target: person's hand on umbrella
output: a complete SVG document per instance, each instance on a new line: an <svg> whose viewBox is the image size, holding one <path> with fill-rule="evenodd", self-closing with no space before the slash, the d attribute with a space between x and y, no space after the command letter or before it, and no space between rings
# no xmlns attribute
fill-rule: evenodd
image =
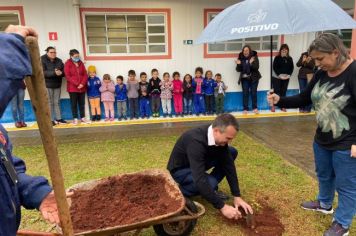
<svg viewBox="0 0 356 236"><path fill-rule="evenodd" d="M273 106L279 102L280 98L280 96L274 93L268 92L267 95L267 100L269 105L272 106Z"/></svg>
<svg viewBox="0 0 356 236"><path fill-rule="evenodd" d="M235 220L237 220L242 217L241 212L236 208L232 206L225 204L223 208L220 209L220 211L223 215L225 217L228 219Z"/></svg>
<svg viewBox="0 0 356 236"><path fill-rule="evenodd" d="M251 206L247 203L240 197L234 197L234 202L235 208L239 209L238 208L240 207L243 208L246 214L251 213L249 214L253 214L253 211Z"/></svg>
<svg viewBox="0 0 356 236"><path fill-rule="evenodd" d="M352 145L351 148L351 157L356 158L356 145Z"/></svg>
<svg viewBox="0 0 356 236"><path fill-rule="evenodd" d="M13 33L18 34L25 38L25 37L30 36L36 37L37 39L38 35L34 28L28 26L14 25L10 25L5 29L5 33Z"/></svg>

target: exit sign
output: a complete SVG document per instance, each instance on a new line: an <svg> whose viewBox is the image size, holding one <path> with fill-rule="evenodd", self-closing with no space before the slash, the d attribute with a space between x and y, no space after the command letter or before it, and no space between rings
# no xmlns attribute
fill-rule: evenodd
<svg viewBox="0 0 356 236"><path fill-rule="evenodd" d="M58 36L57 32L49 32L49 39L50 41L54 41L58 40Z"/></svg>
<svg viewBox="0 0 356 236"><path fill-rule="evenodd" d="M193 44L193 40L183 40L183 44L188 45L192 45Z"/></svg>

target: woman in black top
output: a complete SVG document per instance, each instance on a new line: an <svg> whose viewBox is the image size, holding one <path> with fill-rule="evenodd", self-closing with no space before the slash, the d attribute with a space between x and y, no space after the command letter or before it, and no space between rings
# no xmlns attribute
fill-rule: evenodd
<svg viewBox="0 0 356 236"><path fill-rule="evenodd" d="M298 79L300 90L301 91L305 90L314 73L314 69L315 65L314 61L308 53L309 52L306 52L302 53L297 63L297 67L300 67L298 74ZM299 109L301 113L308 113L312 110L310 104L309 106L301 107Z"/></svg>
<svg viewBox="0 0 356 236"><path fill-rule="evenodd" d="M332 214L333 210L332 205L335 193L335 189L338 194L338 207L335 212L332 225L324 234L328 236L333 235L348 235L349 228L356 211L356 62L352 60L341 40L335 35L327 33L321 35L313 41L308 50L315 63L320 69L316 73L306 89L299 94L291 97L281 97L276 94L269 94L267 98L270 104L274 104L284 107L298 107L313 104L316 112L316 117L318 126L316 132L313 147L317 175L319 183L319 192L317 200L302 203L302 208L321 212L327 214Z"/></svg>
<svg viewBox="0 0 356 236"><path fill-rule="evenodd" d="M248 105L250 94L251 96L253 113L258 114L257 101L257 89L259 81L261 77L259 70L259 62L258 57L256 51L252 51L250 45L245 45L240 53L239 52L238 58L236 61L236 71L240 73L238 84L242 83L243 99L243 113L246 115L249 109Z"/></svg>
<svg viewBox="0 0 356 236"><path fill-rule="evenodd" d="M294 69L294 66L292 57L290 57L289 52L289 48L287 44L282 44L280 48L279 53L275 58L273 62L273 70L276 76L272 78L273 84L273 88L275 93L282 97L286 96L287 88L288 88L289 80ZM281 109L282 111L286 111L286 109L282 107ZM272 112L274 112L274 106L272 106Z"/></svg>

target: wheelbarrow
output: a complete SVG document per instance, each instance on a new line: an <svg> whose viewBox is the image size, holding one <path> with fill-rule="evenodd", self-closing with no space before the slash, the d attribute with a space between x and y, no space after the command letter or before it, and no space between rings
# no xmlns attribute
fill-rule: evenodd
<svg viewBox="0 0 356 236"><path fill-rule="evenodd" d="M165 183L163 183L165 191L179 203L179 208L173 212L168 212L162 215L147 219L140 222L136 222L131 224L121 225L77 233L73 234L76 236L82 235L87 236L112 236L131 231L134 231L134 235L138 235L143 229L153 226L155 233L160 236L169 236L173 235L177 236L190 235L196 224L198 218L204 214L205 210L204 206L199 203L183 197L183 196L178 186L167 171L157 170L149 170L145 171L129 174L124 175L134 175L141 174L139 175L159 176L163 177ZM106 179L101 179L99 180L93 180L77 184L71 187L68 191L83 190L91 190ZM26 236L32 235L45 236L61 235L61 229L58 225L57 229L59 233L58 234L50 233L38 233L27 231L19 231L17 235ZM69 200L69 206L71 203Z"/></svg>

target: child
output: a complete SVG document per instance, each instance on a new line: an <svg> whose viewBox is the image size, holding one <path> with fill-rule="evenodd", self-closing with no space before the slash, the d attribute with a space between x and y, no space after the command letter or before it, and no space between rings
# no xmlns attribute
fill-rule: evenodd
<svg viewBox="0 0 356 236"><path fill-rule="evenodd" d="M147 119L149 118L150 108L149 100L148 87L149 83L147 81L147 75L145 72L141 72L140 76L139 89L140 105L140 114L142 119L146 117Z"/></svg>
<svg viewBox="0 0 356 236"><path fill-rule="evenodd" d="M171 116L172 118L171 109L171 104L173 85L171 81L170 82L170 77L169 73L165 72L163 75L163 80L160 84L161 88L161 99L163 112L163 116L166 117L168 114L170 118Z"/></svg>
<svg viewBox="0 0 356 236"><path fill-rule="evenodd" d="M114 111L115 91L115 85L113 81L111 79L109 74L104 74L103 78L103 82L99 90L100 90L101 94L101 99L104 105L105 113L105 121L114 121Z"/></svg>
<svg viewBox="0 0 356 236"><path fill-rule="evenodd" d="M139 119L138 94L139 85L137 80L136 79L136 72L133 70L129 70L128 75L129 78L127 84L127 94L129 102L130 116L131 121L133 118Z"/></svg>
<svg viewBox="0 0 356 236"><path fill-rule="evenodd" d="M183 79L183 87L184 93L183 91L184 109L184 114L187 115L192 115L192 111L193 93L194 89L192 86L192 77L190 74L186 74Z"/></svg>
<svg viewBox="0 0 356 236"><path fill-rule="evenodd" d="M213 114L214 106L214 88L216 87L216 83L212 77L213 77L212 71L208 70L205 74L204 84L205 92L205 97L206 113L209 115Z"/></svg>
<svg viewBox="0 0 356 236"><path fill-rule="evenodd" d="M89 76L87 84L87 95L89 100L89 104L90 104L92 118L90 119L94 122L95 121L100 121L101 119L101 115L100 98L101 94L100 94L101 80L96 75L96 67L92 65L88 67L88 74Z"/></svg>
<svg viewBox="0 0 356 236"><path fill-rule="evenodd" d="M151 98L151 106L152 116L154 117L158 117L160 116L159 112L160 106L160 96L161 92L160 85L161 81L158 77L159 74L157 69L152 69L151 73L152 77L149 81L149 94Z"/></svg>
<svg viewBox="0 0 356 236"><path fill-rule="evenodd" d="M202 77L203 71L202 67L197 67L195 70L195 77L193 80L192 85L194 89L194 107L196 115L199 116L201 112L203 114L205 113L204 88L203 79Z"/></svg>
<svg viewBox="0 0 356 236"><path fill-rule="evenodd" d="M174 107L177 118L179 115L183 117L183 83L180 79L180 75L179 72L174 72L173 75L173 95Z"/></svg>
<svg viewBox="0 0 356 236"><path fill-rule="evenodd" d="M118 111L118 120L121 121L122 119L127 120L127 90L126 86L123 82L124 78L120 75L116 77L117 81L117 83L115 86L115 91L117 103Z"/></svg>
<svg viewBox="0 0 356 236"><path fill-rule="evenodd" d="M225 84L221 79L221 74L217 73L215 76L216 84L217 84L214 90L215 100L216 107L216 111L217 115L224 113L224 101L225 91L226 91L228 87Z"/></svg>

